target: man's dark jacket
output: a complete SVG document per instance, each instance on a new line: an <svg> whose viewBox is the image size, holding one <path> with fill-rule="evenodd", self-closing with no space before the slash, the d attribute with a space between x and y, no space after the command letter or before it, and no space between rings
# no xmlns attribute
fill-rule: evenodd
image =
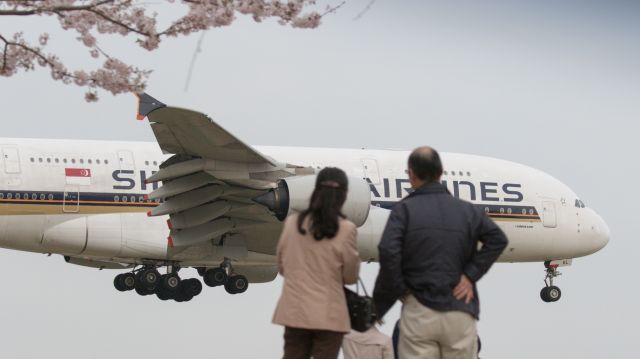
<svg viewBox="0 0 640 359"><path fill-rule="evenodd" d="M463 201L450 195L445 186L439 183L429 183L418 189L396 205L392 210L381 241L378 247L380 259L380 270L374 290L374 300L380 319L392 307L396 300L409 292L422 304L436 311L463 311L479 318L479 301L475 283L486 273L508 244L507 238L495 223L479 208L468 202ZM468 305L462 300L456 300L452 293L464 273L474 284L474 299ZM479 241L483 245L478 249Z"/></svg>

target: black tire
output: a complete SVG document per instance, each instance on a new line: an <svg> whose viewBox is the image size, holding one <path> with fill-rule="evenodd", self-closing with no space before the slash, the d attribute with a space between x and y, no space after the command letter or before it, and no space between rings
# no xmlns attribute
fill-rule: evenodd
<svg viewBox="0 0 640 359"><path fill-rule="evenodd" d="M145 287L149 289L154 289L160 281L160 276L159 272L155 269L145 269L140 272L138 278L139 282Z"/></svg>
<svg viewBox="0 0 640 359"><path fill-rule="evenodd" d="M127 291L133 290L135 287L136 281L135 276L132 272L129 272L121 274L121 278L120 282L122 283L123 288Z"/></svg>
<svg viewBox="0 0 640 359"><path fill-rule="evenodd" d="M229 278L225 286L225 290L230 294L240 294L245 292L248 288L249 283L246 277L241 275L237 275Z"/></svg>
<svg viewBox="0 0 640 359"><path fill-rule="evenodd" d="M154 289L156 288L148 288L140 284L135 285L135 289L136 293L142 296L145 296L149 295L154 294L155 290Z"/></svg>
<svg viewBox="0 0 640 359"><path fill-rule="evenodd" d="M169 292L175 292L179 289L181 280L177 273L171 273L161 276L161 288Z"/></svg>
<svg viewBox="0 0 640 359"><path fill-rule="evenodd" d="M547 303L551 301L550 300L548 292L549 287L543 287L540 292L540 296L543 301Z"/></svg>
<svg viewBox="0 0 640 359"><path fill-rule="evenodd" d="M122 274L118 274L114 279L114 286L118 291L122 292L126 291L126 289L122 280Z"/></svg>
<svg viewBox="0 0 640 359"><path fill-rule="evenodd" d="M192 279L183 280L180 284L180 288L174 295L174 300L177 302L187 302L193 299L194 295L193 294L196 289L197 291L197 286L202 286L200 282L196 279L197 285Z"/></svg>
<svg viewBox="0 0 640 359"><path fill-rule="evenodd" d="M197 267L196 269L198 274L202 277L204 276L207 270L207 268L205 267Z"/></svg>
<svg viewBox="0 0 640 359"><path fill-rule="evenodd" d="M205 284L210 287L215 287L227 284L228 277L225 270L222 268L213 268L206 271L203 277Z"/></svg>
<svg viewBox="0 0 640 359"><path fill-rule="evenodd" d="M549 286L547 293L547 298L548 296L550 302L557 302L561 297L561 293L562 295L560 288L556 286L551 286L550 288Z"/></svg>
<svg viewBox="0 0 640 359"><path fill-rule="evenodd" d="M163 301L164 301L176 298L175 297L175 292L173 292L169 291L164 288L160 288L162 289L156 290L156 294L157 298Z"/></svg>
<svg viewBox="0 0 640 359"><path fill-rule="evenodd" d="M185 298L192 297L199 295L202 291L202 284L199 279L191 278L193 279L188 279L181 282L180 291Z"/></svg>

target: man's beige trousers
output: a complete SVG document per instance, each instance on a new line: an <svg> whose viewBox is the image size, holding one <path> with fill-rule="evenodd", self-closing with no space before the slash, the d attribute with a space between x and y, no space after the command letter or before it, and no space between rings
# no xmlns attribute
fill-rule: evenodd
<svg viewBox="0 0 640 359"><path fill-rule="evenodd" d="M477 338L476 321L470 314L459 311L439 312L428 308L421 304L412 296L408 296L403 305L400 324L399 355L400 359L477 359Z"/></svg>

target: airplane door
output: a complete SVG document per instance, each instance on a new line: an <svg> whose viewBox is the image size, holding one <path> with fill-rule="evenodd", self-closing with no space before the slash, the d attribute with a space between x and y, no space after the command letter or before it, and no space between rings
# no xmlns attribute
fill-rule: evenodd
<svg viewBox="0 0 640 359"><path fill-rule="evenodd" d="M362 159L362 163L364 171L364 177L369 178L374 185L377 185L381 183L378 165L377 160L373 159Z"/></svg>
<svg viewBox="0 0 640 359"><path fill-rule="evenodd" d="M556 212L555 203L551 201L543 201L543 221L544 227L553 228L557 227L557 217Z"/></svg>
<svg viewBox="0 0 640 359"><path fill-rule="evenodd" d="M5 173L10 174L20 174L20 166L19 153L17 148L13 147L2 147L2 151L4 166Z"/></svg>
<svg viewBox="0 0 640 359"><path fill-rule="evenodd" d="M122 150L124 151L118 151L118 158L119 166L121 170L134 170L135 168L135 164L133 154L131 151L126 151Z"/></svg>
<svg viewBox="0 0 640 359"><path fill-rule="evenodd" d="M63 203L63 212L68 213L75 213L79 212L79 193L78 186L73 185L69 185L65 187Z"/></svg>

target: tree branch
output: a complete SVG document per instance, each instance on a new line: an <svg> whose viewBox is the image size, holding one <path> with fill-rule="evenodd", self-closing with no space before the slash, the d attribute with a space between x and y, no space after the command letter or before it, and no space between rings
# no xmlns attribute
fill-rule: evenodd
<svg viewBox="0 0 640 359"><path fill-rule="evenodd" d="M95 14L112 23L122 27L132 32L145 36L151 36L151 34L140 31L112 18L105 14L100 11L93 9L89 9L86 11L88 11Z"/></svg>
<svg viewBox="0 0 640 359"><path fill-rule="evenodd" d="M1 39L4 43L3 59L3 63L2 68L0 72L1 73L5 73L6 68L7 60L8 41L1 35L0 36L0 41Z"/></svg>
<svg viewBox="0 0 640 359"><path fill-rule="evenodd" d="M89 10L102 5L114 2L116 0L102 0L97 2L85 5L73 6L63 6L45 7L37 8L30 10L0 10L0 16L25 16L34 15L42 13L53 12L67 12ZM32 5L22 5L25 6L34 6Z"/></svg>

